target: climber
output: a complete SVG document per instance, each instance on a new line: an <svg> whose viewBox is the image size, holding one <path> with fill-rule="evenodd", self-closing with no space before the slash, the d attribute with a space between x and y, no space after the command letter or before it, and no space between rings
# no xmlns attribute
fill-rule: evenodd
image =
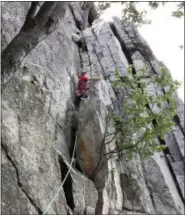
<svg viewBox="0 0 185 215"><path fill-rule="evenodd" d="M87 77L86 73L87 72L83 71L80 76L78 82L78 84L76 92L76 100L78 101L76 101L78 105L79 105L81 98L85 98L89 97L87 95L88 85L87 87L87 82L91 80L99 80L104 78L100 77L93 77L91 78Z"/></svg>

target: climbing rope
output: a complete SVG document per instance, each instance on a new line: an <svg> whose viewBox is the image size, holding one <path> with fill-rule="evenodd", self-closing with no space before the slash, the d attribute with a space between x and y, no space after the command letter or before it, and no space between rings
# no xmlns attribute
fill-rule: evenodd
<svg viewBox="0 0 185 215"><path fill-rule="evenodd" d="M73 150L73 152L70 165L67 173L63 181L58 190L51 201L50 202L42 214L42 215L46 214L46 213L51 206L52 204L55 200L57 196L63 187L64 184L68 176L72 169L72 166L74 158L76 146L76 144L79 131L76 135L75 142ZM61 154L58 150L54 149L60 154L61 156Z"/></svg>

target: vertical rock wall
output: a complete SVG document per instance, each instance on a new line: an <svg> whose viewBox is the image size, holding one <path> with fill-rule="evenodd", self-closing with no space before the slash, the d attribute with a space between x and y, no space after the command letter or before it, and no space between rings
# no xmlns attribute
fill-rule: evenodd
<svg viewBox="0 0 185 215"><path fill-rule="evenodd" d="M101 168L96 177L92 176L102 156L114 149L116 142L111 140L112 136L104 139L106 131L113 132L115 127L111 121L107 124L109 113L113 109L119 111L125 95L111 86L116 68L126 77L128 64L134 64L136 72L142 67L146 67L149 73L158 74L161 63L156 59L147 43L139 34L137 30L131 23L123 22L116 17L111 24L100 19L93 22L92 26L81 32L77 28L82 19L82 11L78 3L71 2L65 17L56 32L51 35L37 46L25 59L22 67L16 73L3 92L2 99L2 214L41 214L55 195L68 171L77 133L77 146L73 168L57 198L48 210L47 214L166 214L184 214L184 119L183 104L176 94L174 95L178 103L178 111L175 118L176 124L166 137L165 142L169 149L162 153L158 153L142 162L137 154L132 161L123 157L119 163L116 157L107 161L105 157ZM18 32L23 22L30 4L29 2L2 2L2 49L4 49L11 40ZM89 76L101 76L106 79L89 83L88 99L82 101L78 111L74 106L74 95L77 78L81 69L85 69ZM153 85L149 86L150 92L155 95L162 92ZM81 42L73 42L76 31L80 32Z"/></svg>

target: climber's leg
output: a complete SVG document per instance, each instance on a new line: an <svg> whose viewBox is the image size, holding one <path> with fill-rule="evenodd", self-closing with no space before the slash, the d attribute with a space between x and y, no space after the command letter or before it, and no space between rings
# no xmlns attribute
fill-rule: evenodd
<svg viewBox="0 0 185 215"><path fill-rule="evenodd" d="M74 103L76 108L78 109L80 104L81 99L88 98L87 93L87 91L80 92L82 93L80 95L80 93L77 89L76 93L76 97Z"/></svg>
<svg viewBox="0 0 185 215"><path fill-rule="evenodd" d="M81 95L81 98L88 98L87 93L87 91L83 91Z"/></svg>
<svg viewBox="0 0 185 215"><path fill-rule="evenodd" d="M76 95L74 103L76 108L79 108L80 101L81 99L81 95L78 89L76 92Z"/></svg>
<svg viewBox="0 0 185 215"><path fill-rule="evenodd" d="M79 107L81 99L81 96L76 96L75 101L74 103L77 108Z"/></svg>

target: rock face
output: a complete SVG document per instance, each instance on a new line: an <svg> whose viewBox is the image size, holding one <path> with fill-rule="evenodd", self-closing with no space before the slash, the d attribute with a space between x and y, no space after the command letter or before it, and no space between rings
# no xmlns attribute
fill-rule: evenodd
<svg viewBox="0 0 185 215"><path fill-rule="evenodd" d="M2 214L42 214L52 200L69 170L74 146L76 144L75 162L61 190L55 200L48 209L46 214L151 214L184 214L184 136L185 132L184 125L184 105L177 95L174 95L178 103L178 110L175 118L176 124L172 130L165 136L165 143L168 149L162 153L157 153L143 162L137 154L132 161L125 157L118 161L116 156L108 160L104 155L114 149L116 142L111 140L112 136L106 137L107 131L114 132L114 127L108 115L112 109L119 111L125 95L117 91L112 85L116 68L126 77L128 64L134 64L136 72L145 66L151 74L158 74L160 66L164 64L156 59L147 43L139 34L136 28L131 23L123 22L115 17L112 23L108 23L102 20L95 20L90 27L81 32L77 28L78 24L82 19L82 11L78 3L73 2L67 10L65 17L61 22L59 28L51 35L37 46L25 59L22 66L15 74L2 93L2 204ZM2 51L7 46L20 29L23 23L30 4L29 2L2 2ZM85 69L89 76L100 76L106 78L99 81L92 81L89 85L88 99L81 101L79 109L74 105L77 78L81 69ZM149 90L155 95L161 92L152 85Z"/></svg>

